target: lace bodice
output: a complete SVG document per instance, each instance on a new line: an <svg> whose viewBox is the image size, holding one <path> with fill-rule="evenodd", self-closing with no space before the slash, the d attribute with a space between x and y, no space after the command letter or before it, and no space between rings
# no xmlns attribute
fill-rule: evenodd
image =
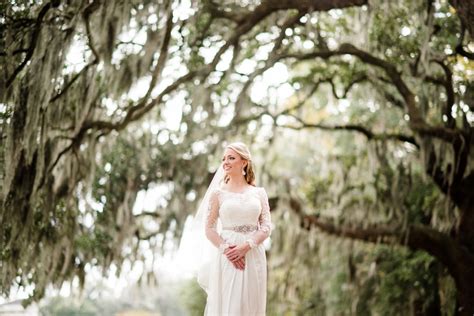
<svg viewBox="0 0 474 316"><path fill-rule="evenodd" d="M217 246L224 242L216 232L216 224L219 218L225 230L234 228L234 231L245 233L253 232L254 243L259 244L270 235L271 229L271 224L270 211L267 194L263 187L252 187L241 193L231 192L218 188L211 194L208 213L206 221L206 236Z"/></svg>
<svg viewBox="0 0 474 316"><path fill-rule="evenodd" d="M227 227L245 225L256 225L261 211L261 204L255 188L250 188L249 192L237 193L226 191L221 189L218 194L219 204L219 216L222 223L223 227Z"/></svg>

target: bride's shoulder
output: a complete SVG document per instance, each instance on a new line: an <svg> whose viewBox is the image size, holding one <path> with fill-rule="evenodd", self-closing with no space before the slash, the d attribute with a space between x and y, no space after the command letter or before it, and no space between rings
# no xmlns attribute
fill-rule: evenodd
<svg viewBox="0 0 474 316"><path fill-rule="evenodd" d="M222 189L220 187L216 187L211 190L213 191L210 191L210 197L213 198L220 196L221 192L222 194Z"/></svg>
<svg viewBox="0 0 474 316"><path fill-rule="evenodd" d="M263 197L266 197L267 195L266 189L262 186L255 186L255 189L257 193Z"/></svg>
<svg viewBox="0 0 474 316"><path fill-rule="evenodd" d="M258 194L266 193L265 188L262 186L252 186L251 190L253 190L255 192L260 193Z"/></svg>
<svg viewBox="0 0 474 316"><path fill-rule="evenodd" d="M224 189L220 186L218 187L217 187L212 190L212 194L218 194L222 192L223 190Z"/></svg>
<svg viewBox="0 0 474 316"><path fill-rule="evenodd" d="M214 192L219 193L221 193L227 191L224 184L222 184L218 186L214 189Z"/></svg>
<svg viewBox="0 0 474 316"><path fill-rule="evenodd" d="M259 193L266 190L263 188L265 187L253 185L249 185L248 190L248 191L252 192L256 192Z"/></svg>

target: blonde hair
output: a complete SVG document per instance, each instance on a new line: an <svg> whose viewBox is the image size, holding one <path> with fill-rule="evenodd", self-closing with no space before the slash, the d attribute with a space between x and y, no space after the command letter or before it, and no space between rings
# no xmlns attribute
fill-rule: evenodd
<svg viewBox="0 0 474 316"><path fill-rule="evenodd" d="M246 173L244 177L247 183L251 185L255 186L255 174L253 168L250 151L249 150L245 144L241 142L234 142L230 144L225 147L233 150L238 153L241 158L246 161L247 161L247 165L244 168L245 173ZM224 178L224 182L226 183L229 181L229 177L227 174Z"/></svg>

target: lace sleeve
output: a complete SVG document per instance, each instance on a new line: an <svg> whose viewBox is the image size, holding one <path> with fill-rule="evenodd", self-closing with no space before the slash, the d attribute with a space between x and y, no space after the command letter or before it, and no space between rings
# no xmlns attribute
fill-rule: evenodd
<svg viewBox="0 0 474 316"><path fill-rule="evenodd" d="M218 233L216 229L219 212L219 206L218 191L216 190L211 193L205 224L205 230L206 236L214 245L220 249L226 245L225 242Z"/></svg>
<svg viewBox="0 0 474 316"><path fill-rule="evenodd" d="M262 209L261 213L259 217L259 230L260 230L270 235L271 231L271 219L269 203L267 194L264 188L262 186L260 193L260 199L261 201Z"/></svg>
<svg viewBox="0 0 474 316"><path fill-rule="evenodd" d="M251 239L247 240L251 248L253 248L262 243L265 239L269 237L271 233L271 219L270 210L267 193L264 188L260 188L259 192L259 196L261 204L261 212L259 216L258 223L258 230L254 234Z"/></svg>

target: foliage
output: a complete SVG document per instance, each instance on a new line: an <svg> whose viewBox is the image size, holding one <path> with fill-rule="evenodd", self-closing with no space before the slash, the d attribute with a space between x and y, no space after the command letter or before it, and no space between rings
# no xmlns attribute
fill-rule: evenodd
<svg viewBox="0 0 474 316"><path fill-rule="evenodd" d="M111 299L93 299L87 298L81 300L75 297L64 298L62 297L55 297L49 299L43 303L40 309L40 315L49 316L62 316L66 315L71 316L78 316L117 315L121 312L139 309L145 311L146 309L140 304L135 304L127 302L123 302L123 300ZM150 310L150 314L156 311Z"/></svg>
<svg viewBox="0 0 474 316"><path fill-rule="evenodd" d="M291 210L291 206L284 203L272 217L276 223L272 236L272 246L270 255L269 306L271 314L305 315L309 314L336 315L398 314L402 311L417 310L422 314L431 314L436 309L445 311L449 314L455 301L452 295L452 280L436 259L426 253L407 249L399 246L379 244L374 245L340 239L322 234L315 230L302 230L298 218ZM303 139L296 139L294 135L286 133L276 139L269 154L280 158L269 172L278 178L288 178L292 183L291 187L275 188L277 196L288 190L291 196L300 198L307 208L306 213L333 218L340 226L359 222L366 226L393 221L405 223L432 223L444 230L453 220L450 208L445 207L446 199L430 181L422 176L417 167L417 157L410 152L401 158L388 154L400 149L396 144L376 143L366 144L363 138L354 138L349 134L337 134L333 143L328 144L322 136L310 150ZM377 157L377 152L383 152L386 159L384 164ZM293 170L292 174L282 173L282 170ZM380 145L384 150L376 149ZM326 155L331 158L322 159Z"/></svg>
<svg viewBox="0 0 474 316"><path fill-rule="evenodd" d="M380 247L370 255L377 262L379 267L376 275L378 287L376 299L374 300L375 310L384 315L397 315L399 310L410 310L410 304L417 305L422 305L418 307L423 314L429 314L428 309L438 297L438 285L437 283L438 273L437 269L439 266L432 257L424 253L407 251L404 249L392 249L385 247Z"/></svg>
<svg viewBox="0 0 474 316"><path fill-rule="evenodd" d="M164 253L167 242L179 240L185 219L193 212L214 170L224 142L238 139L250 143L259 181L271 193L275 227L269 259L270 313L327 314L386 312L391 305L424 313L437 305L433 278L415 274L416 269L438 273L440 293L450 293L438 301L442 311L453 307L452 278L470 272L474 235L471 190L473 182L472 127L473 76L472 45L459 21L466 15L459 6L455 9L446 1L365 1L345 0L336 2L278 1L131 1L44 2L12 1L0 4L0 68L4 74L0 80L0 205L0 293L7 295L12 286L34 286L30 299L40 300L49 284L57 286L77 278L84 287L86 266L98 267L105 273L112 264L119 266L126 260L139 261ZM364 255L371 246L323 235L325 225L314 226L327 219L339 236L344 236L344 230L377 227L397 227L394 235L418 228L430 232L429 245L411 244L401 237L391 242L427 251L433 256L397 249L398 258L377 244L374 254ZM447 271L435 268L445 241L458 255ZM383 254L378 270L386 273L387 279L353 274L371 265L375 254ZM137 202L145 192L158 194L153 209L139 208ZM416 282L417 287L408 294L399 289ZM152 282L154 271L144 271L142 278ZM466 283L455 294L474 292ZM426 305L417 304L419 297L425 298Z"/></svg>
<svg viewBox="0 0 474 316"><path fill-rule="evenodd" d="M184 283L181 290L181 300L183 303L190 316L196 316L203 315L204 313L206 302L206 294L196 281L193 279Z"/></svg>

